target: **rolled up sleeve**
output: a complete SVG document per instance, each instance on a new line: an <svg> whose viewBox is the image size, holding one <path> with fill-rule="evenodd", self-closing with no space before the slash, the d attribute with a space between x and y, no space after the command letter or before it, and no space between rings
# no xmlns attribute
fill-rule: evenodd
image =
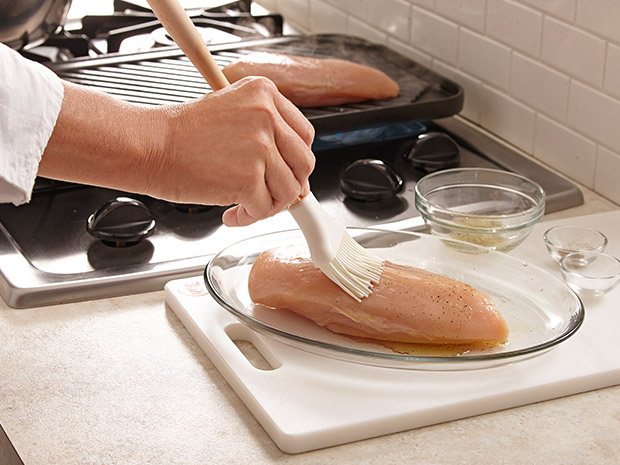
<svg viewBox="0 0 620 465"><path fill-rule="evenodd" d="M59 78L50 70L44 66L26 59L4 45L0 43L0 202L11 202L16 205L29 202L42 155L54 129L63 99L63 87Z"/></svg>

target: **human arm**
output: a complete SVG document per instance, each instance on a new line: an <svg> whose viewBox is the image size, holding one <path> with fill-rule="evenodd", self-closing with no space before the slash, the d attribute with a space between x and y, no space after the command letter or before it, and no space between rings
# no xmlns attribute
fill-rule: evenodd
<svg viewBox="0 0 620 465"><path fill-rule="evenodd" d="M141 107L121 102L109 96L69 83L64 83L64 98L56 125L39 165L39 174L46 177L108 187L126 191L145 194L175 202L221 205L237 204L223 214L223 222L230 226L245 225L273 215L310 190L306 181L314 166L314 158L310 148L314 134L312 126L294 106L279 93L274 84L264 78L249 78L227 88L186 104L158 107Z"/></svg>

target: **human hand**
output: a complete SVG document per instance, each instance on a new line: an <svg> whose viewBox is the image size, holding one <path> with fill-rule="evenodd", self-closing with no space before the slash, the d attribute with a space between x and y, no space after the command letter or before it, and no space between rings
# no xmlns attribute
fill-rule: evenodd
<svg viewBox="0 0 620 465"><path fill-rule="evenodd" d="M310 150L315 130L300 111L277 91L276 86L267 78L245 78L226 88L189 103L167 106L147 107L130 104L85 87L64 82L64 97L60 113L39 165L38 174L49 178L100 186L124 191L144 194L173 202L228 206L235 205L223 213L224 224L231 226L246 225L275 214L309 191L308 178L314 167L315 158Z"/></svg>
<svg viewBox="0 0 620 465"><path fill-rule="evenodd" d="M253 77L244 79L224 89L187 104L160 108L168 116L169 123L163 150L155 153L150 162L147 192L170 201L219 205L235 205L224 212L222 219L227 226L243 226L273 215L292 203L300 196L309 193L308 177L314 168L314 156L310 149L315 134L312 125L294 105L280 94L272 82L264 78Z"/></svg>

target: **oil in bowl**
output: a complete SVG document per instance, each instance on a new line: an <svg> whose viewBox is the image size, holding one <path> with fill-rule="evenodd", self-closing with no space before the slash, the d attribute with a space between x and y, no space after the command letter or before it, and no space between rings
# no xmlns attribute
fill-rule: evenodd
<svg viewBox="0 0 620 465"><path fill-rule="evenodd" d="M543 189L539 184L525 177L502 170L474 168L458 168L435 172L425 176L417 182L415 189L415 197L416 207L433 235L463 241L460 245L451 244L469 252L480 251L479 247L468 247L467 243L493 250L508 251L513 249L523 242L544 213L546 197Z"/></svg>

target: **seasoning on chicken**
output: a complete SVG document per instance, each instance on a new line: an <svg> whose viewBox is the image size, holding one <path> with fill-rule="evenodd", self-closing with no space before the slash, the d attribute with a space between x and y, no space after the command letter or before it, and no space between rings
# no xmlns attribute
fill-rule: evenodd
<svg viewBox="0 0 620 465"><path fill-rule="evenodd" d="M314 267L305 249L293 247L282 247L263 252L254 263L249 276L249 291L252 302L276 309L286 309L301 315L334 332L350 336L409 343L440 344L488 343L499 344L507 341L509 330L506 322L500 312L487 295L467 284L424 270L386 262L379 283L374 286L372 294L359 303L347 295L318 269Z"/></svg>
<svg viewBox="0 0 620 465"><path fill-rule="evenodd" d="M380 70L345 60L337 59L323 59L264 52L253 52L222 68L229 82L234 82L246 76L263 76L273 80L281 93L299 107L317 107L359 102L370 99L380 99L396 97L399 93L399 87L397 83Z"/></svg>

